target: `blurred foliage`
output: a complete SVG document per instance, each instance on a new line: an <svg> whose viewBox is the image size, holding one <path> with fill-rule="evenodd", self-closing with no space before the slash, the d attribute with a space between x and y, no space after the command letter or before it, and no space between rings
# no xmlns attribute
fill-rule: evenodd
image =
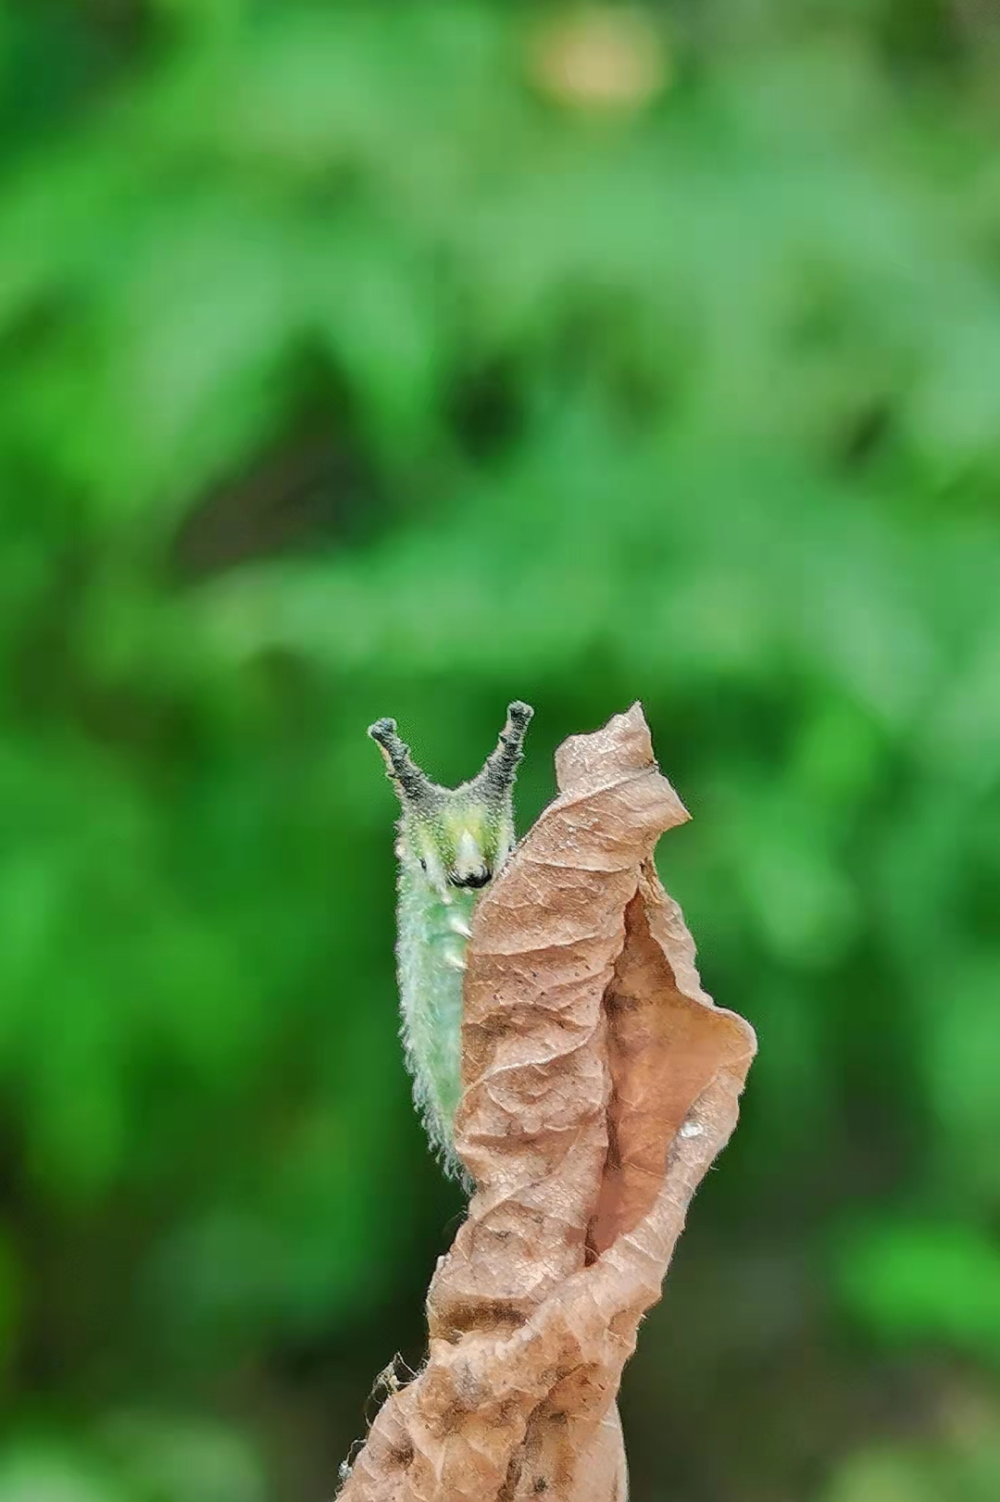
<svg viewBox="0 0 1000 1502"><path fill-rule="evenodd" d="M363 727L394 713L432 774L458 780L479 764L513 695L537 706L519 800L524 824L551 795L553 746L642 697L663 764L696 818L662 847L662 871L699 937L707 986L757 1025L761 1043L738 1136L700 1198L663 1307L649 1323L624 1394L636 1502L972 1502L999 1494L1000 1224L1000 156L1000 17L991 0L710 0L634 10L220 0L0 0L0 930L0 1375L6 1416L0 1502L241 1502L331 1494L339 1461L370 1418L369 1383L397 1347L419 1357L421 1291L461 1207L424 1152L394 1036L392 798ZM980 1416L957 1435L944 1414L965 1403Z"/></svg>

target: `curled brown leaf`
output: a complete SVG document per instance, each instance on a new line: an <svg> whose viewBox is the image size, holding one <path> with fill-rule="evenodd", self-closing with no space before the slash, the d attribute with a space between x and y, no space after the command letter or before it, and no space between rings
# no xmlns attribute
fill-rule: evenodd
<svg viewBox="0 0 1000 1502"><path fill-rule="evenodd" d="M456 1146L477 1186L466 1220L437 1270L428 1295L429 1359L417 1378L382 1407L340 1496L346 1502L625 1502L628 1479L615 1398L642 1316L657 1297L689 1203L703 1176L735 1126L738 1100L756 1045L746 1021L714 1005L699 985L691 936L657 876L652 854L659 835L689 817L657 765L640 705L594 734L570 738L556 754L559 797L546 809L477 909L468 956L463 1037L464 1093L456 1124Z"/></svg>

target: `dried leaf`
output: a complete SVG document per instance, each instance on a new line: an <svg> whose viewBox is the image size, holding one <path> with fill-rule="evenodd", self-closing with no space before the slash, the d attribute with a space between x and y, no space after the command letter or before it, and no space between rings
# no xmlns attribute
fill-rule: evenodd
<svg viewBox="0 0 1000 1502"><path fill-rule="evenodd" d="M699 985L691 936L658 879L652 857L658 835L689 817L654 761L648 728L638 704L595 734L571 738L557 752L558 797L544 812L476 911L466 973L463 1060L466 1087L456 1123L457 1148L478 1186L466 1221L435 1273L428 1299L430 1354L424 1370L382 1408L342 1492L344 1502L452 1502L625 1502L626 1458L615 1404L623 1366L634 1348L639 1320L656 1299L692 1195L732 1130L756 1038L746 1021L715 1006Z"/></svg>

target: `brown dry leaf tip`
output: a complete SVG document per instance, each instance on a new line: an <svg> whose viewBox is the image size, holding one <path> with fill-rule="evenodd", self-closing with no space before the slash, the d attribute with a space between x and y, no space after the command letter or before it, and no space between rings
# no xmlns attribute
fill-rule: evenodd
<svg viewBox="0 0 1000 1502"><path fill-rule="evenodd" d="M639 704L594 734L570 738L556 754L558 793L477 908L466 973L463 1060L466 1087L456 1122L456 1144L478 1187L452 1249L439 1263L428 1297L430 1352L426 1368L382 1408L341 1495L346 1502L624 1502L627 1492L625 1457L615 1400L641 1316L656 1300L690 1200L736 1123L738 1098L757 1044L751 1027L737 1015L714 1006L699 984L693 942L677 906L659 883L652 857L657 837L689 816L658 767Z"/></svg>

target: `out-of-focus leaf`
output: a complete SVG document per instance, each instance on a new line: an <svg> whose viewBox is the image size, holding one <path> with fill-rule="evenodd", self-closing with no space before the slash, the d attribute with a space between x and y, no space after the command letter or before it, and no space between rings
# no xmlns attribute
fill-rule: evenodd
<svg viewBox="0 0 1000 1502"><path fill-rule="evenodd" d="M841 1289L851 1309L884 1337L896 1343L921 1342L942 1343L995 1364L1000 1358L1000 1253L989 1237L962 1223L937 1224L888 1223L851 1234L842 1245L839 1270Z"/></svg>
<svg viewBox="0 0 1000 1502"><path fill-rule="evenodd" d="M0 1499L4 1502L127 1502L137 1496L96 1466L88 1456L75 1454L57 1442L12 1448L0 1456Z"/></svg>
<svg viewBox="0 0 1000 1502"><path fill-rule="evenodd" d="M250 1446L236 1434L220 1426L170 1415L135 1412L115 1415L106 1422L102 1435L106 1446L139 1494L159 1502L264 1502L266 1493L259 1463Z"/></svg>

